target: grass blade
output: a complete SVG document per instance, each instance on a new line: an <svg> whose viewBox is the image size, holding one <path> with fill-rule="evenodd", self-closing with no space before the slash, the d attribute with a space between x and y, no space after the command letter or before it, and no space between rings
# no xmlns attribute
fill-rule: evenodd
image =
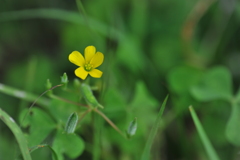
<svg viewBox="0 0 240 160"><path fill-rule="evenodd" d="M28 149L27 142L21 130L17 124L15 122L9 115L0 108L0 118L10 129L13 133L16 138L18 143L24 160L31 160L31 157Z"/></svg>
<svg viewBox="0 0 240 160"><path fill-rule="evenodd" d="M220 160L208 138L196 114L195 111L191 105L189 108L189 109L195 125L197 129L199 135L206 151L210 160Z"/></svg>
<svg viewBox="0 0 240 160"><path fill-rule="evenodd" d="M0 92L14 97L19 98L23 100L27 100L25 101L31 102L37 99L38 97L37 95L23 91L24 90L19 90L15 88L8 86L4 84L0 83ZM37 101L38 104L45 106L49 106L50 102L47 98L42 97L42 98Z"/></svg>
<svg viewBox="0 0 240 160"><path fill-rule="evenodd" d="M51 19L60 20L60 21L73 23L75 24L86 25L86 22L85 22L83 17L76 12L72 12L58 9L28 9L24 10L7 12L4 12L0 13L0 22L4 22L18 20L34 19L38 18L47 19ZM88 17L88 21L93 30L106 36L114 39L123 38L124 36L122 32L118 30L95 19ZM112 30L114 34L109 34L109 30Z"/></svg>
<svg viewBox="0 0 240 160"><path fill-rule="evenodd" d="M161 119L163 113L165 108L168 97L168 95L167 95L162 104L160 110L156 119L154 125L151 130L150 133L149 137L146 144L142 155L141 160L148 160L150 156L150 153L151 147L153 143L155 137L157 133L158 129Z"/></svg>

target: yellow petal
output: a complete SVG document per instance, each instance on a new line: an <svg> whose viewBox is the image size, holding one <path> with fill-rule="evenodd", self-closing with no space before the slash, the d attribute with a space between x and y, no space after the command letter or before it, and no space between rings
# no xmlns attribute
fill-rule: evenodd
<svg viewBox="0 0 240 160"><path fill-rule="evenodd" d="M75 70L75 75L80 78L84 80L85 80L88 74L88 72L84 70L84 67L80 67Z"/></svg>
<svg viewBox="0 0 240 160"><path fill-rule="evenodd" d="M70 57L68 57L70 62L78 66L84 66L85 62L84 58L81 53L77 51L73 51L69 56Z"/></svg>
<svg viewBox="0 0 240 160"><path fill-rule="evenodd" d="M92 77L96 78L100 78L102 76L103 72L97 69L94 69L89 72L89 73Z"/></svg>
<svg viewBox="0 0 240 160"><path fill-rule="evenodd" d="M93 68L95 68L99 66L103 63L104 57L103 53L99 52L97 52L94 56L90 62L90 64L94 65L93 66Z"/></svg>
<svg viewBox="0 0 240 160"><path fill-rule="evenodd" d="M96 52L96 48L93 46L87 46L85 49L84 55L85 57L86 63L89 63L95 54Z"/></svg>

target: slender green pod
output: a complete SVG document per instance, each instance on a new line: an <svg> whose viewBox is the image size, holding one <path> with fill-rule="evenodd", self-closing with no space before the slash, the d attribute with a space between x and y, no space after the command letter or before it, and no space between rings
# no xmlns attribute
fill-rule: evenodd
<svg viewBox="0 0 240 160"><path fill-rule="evenodd" d="M81 83L81 89L80 87L81 92L85 99L87 103L91 106L95 108L98 107L102 108L104 107L100 104L99 104L97 100L93 94L91 89L89 85L83 83L82 85Z"/></svg>

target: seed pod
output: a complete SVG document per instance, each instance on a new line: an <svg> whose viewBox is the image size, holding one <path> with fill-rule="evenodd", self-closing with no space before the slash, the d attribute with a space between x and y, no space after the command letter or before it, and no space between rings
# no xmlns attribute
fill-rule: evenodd
<svg viewBox="0 0 240 160"><path fill-rule="evenodd" d="M65 127L65 132L69 134L72 133L74 133L78 120L78 116L77 113L73 112L75 113L72 113L69 117Z"/></svg>
<svg viewBox="0 0 240 160"><path fill-rule="evenodd" d="M134 135L135 135L137 128L137 119L135 116L135 118L130 124L127 131L127 137L130 138Z"/></svg>
<svg viewBox="0 0 240 160"><path fill-rule="evenodd" d="M83 83L81 86L81 92L83 95L87 103L91 106L95 108L98 107L102 108L104 107L100 104L99 104L97 100L93 94L91 89L89 85Z"/></svg>

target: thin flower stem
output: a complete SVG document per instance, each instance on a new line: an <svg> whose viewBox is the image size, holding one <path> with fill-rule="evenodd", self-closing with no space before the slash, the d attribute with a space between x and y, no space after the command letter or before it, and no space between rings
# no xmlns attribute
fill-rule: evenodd
<svg viewBox="0 0 240 160"><path fill-rule="evenodd" d="M94 111L104 118L109 124L110 125L121 135L125 138L126 138L125 134L110 120L107 116L96 108L92 111Z"/></svg>
<svg viewBox="0 0 240 160"><path fill-rule="evenodd" d="M83 104L77 103L64 98L54 95L50 95L51 98L63 101L64 102L65 102L75 105L82 107L90 108L88 107L90 106Z"/></svg>
<svg viewBox="0 0 240 160"><path fill-rule="evenodd" d="M73 90L68 88L67 88L63 88L63 92L64 91L71 93L78 93Z"/></svg>
<svg viewBox="0 0 240 160"><path fill-rule="evenodd" d="M31 106L29 107L28 111L25 115L22 120L22 122L20 126L21 128L23 123L23 122L28 114L29 114L32 108L35 104L39 98L40 98L46 93L49 91L53 90L55 88L62 86L62 84L60 84L55 86L54 86L49 89L45 91L35 99Z"/></svg>
<svg viewBox="0 0 240 160"><path fill-rule="evenodd" d="M92 111L92 109L90 108L84 112L81 116L78 122L79 124L81 121L88 113Z"/></svg>

